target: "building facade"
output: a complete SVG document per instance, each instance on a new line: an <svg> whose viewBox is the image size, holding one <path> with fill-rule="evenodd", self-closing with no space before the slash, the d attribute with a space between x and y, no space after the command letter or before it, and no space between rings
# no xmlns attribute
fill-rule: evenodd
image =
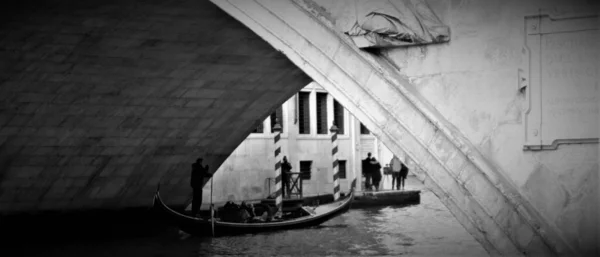
<svg viewBox="0 0 600 257"><path fill-rule="evenodd" d="M340 187L342 192L347 192L354 176L359 177L357 187L360 191L364 187L361 168L361 160L365 158L369 152L384 166L390 162L392 155L389 149L325 90L319 84L312 82L279 107L271 114L245 139L219 168L215 174L213 183L208 183L204 189L204 207L207 208L211 197L210 191L213 186L212 202L221 203L229 200L238 201L263 199L275 191L273 178L275 177L274 162L274 135L273 127L279 120L282 127L282 153L292 165L292 172L302 172L303 196L331 194L333 190L332 158L331 153L332 145L330 128L335 121L338 131L338 157L340 168ZM391 177L385 175L382 180L382 189L391 189Z"/></svg>

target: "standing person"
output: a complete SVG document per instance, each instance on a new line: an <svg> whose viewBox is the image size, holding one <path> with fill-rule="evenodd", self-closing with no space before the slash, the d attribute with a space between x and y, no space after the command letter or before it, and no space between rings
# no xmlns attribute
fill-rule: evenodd
<svg viewBox="0 0 600 257"><path fill-rule="evenodd" d="M290 182L291 174L290 174L292 167L290 163L288 161L286 156L284 156L282 160L282 165L281 169L282 175L281 173L282 181L282 195L284 199L286 195L288 195L289 198L290 188Z"/></svg>
<svg viewBox="0 0 600 257"><path fill-rule="evenodd" d="M198 214L200 207L202 203L202 189L205 183L205 179L209 179L213 176L209 171L209 165L203 166L202 164L203 160L202 158L198 158L195 163L192 164L192 172L191 177L190 184L193 190L192 209L192 216L196 216Z"/></svg>
<svg viewBox="0 0 600 257"><path fill-rule="evenodd" d="M400 173L400 178L402 190L406 189L405 188L405 181L407 177L409 170L409 168L403 163L402 162Z"/></svg>
<svg viewBox="0 0 600 257"><path fill-rule="evenodd" d="M371 162L372 160L371 153L369 152L366 159L362 160L362 173L365 177L365 191L370 190L371 190L371 181L372 169Z"/></svg>
<svg viewBox="0 0 600 257"><path fill-rule="evenodd" d="M390 162L391 166L392 174L392 189L400 190L400 177L402 165L402 163L396 155L394 155Z"/></svg>
<svg viewBox="0 0 600 257"><path fill-rule="evenodd" d="M374 158L372 158L371 165L371 169L372 183L375 188L375 192L379 190L379 185L382 177L381 170L382 167L380 163Z"/></svg>

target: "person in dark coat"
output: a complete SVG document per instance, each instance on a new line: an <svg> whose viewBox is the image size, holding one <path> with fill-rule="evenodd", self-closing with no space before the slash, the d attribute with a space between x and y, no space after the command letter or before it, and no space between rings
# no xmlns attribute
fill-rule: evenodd
<svg viewBox="0 0 600 257"><path fill-rule="evenodd" d="M407 177L409 170L409 168L403 163L402 162L400 173L400 185L403 191L405 188L405 181Z"/></svg>
<svg viewBox="0 0 600 257"><path fill-rule="evenodd" d="M286 156L284 156L282 161L281 172L282 172L281 176L282 180L282 197L286 198L285 197L290 191L290 182L291 174L290 174L292 167L290 163L288 161Z"/></svg>
<svg viewBox="0 0 600 257"><path fill-rule="evenodd" d="M371 162L372 160L371 153L369 152L366 159L362 160L362 174L364 175L365 179L365 191L370 190L371 190L371 183L372 169Z"/></svg>
<svg viewBox="0 0 600 257"><path fill-rule="evenodd" d="M382 167L380 163L374 158L372 158L371 165L371 171L373 186L375 187L375 191L378 191L380 183L382 177L381 170Z"/></svg>
<svg viewBox="0 0 600 257"><path fill-rule="evenodd" d="M198 158L195 163L192 164L192 172L191 177L190 184L193 190L192 209L192 216L196 216L198 214L200 207L202 203L202 189L205 183L205 179L209 179L213 176L209 171L209 165L203 166L202 164L203 160L202 158Z"/></svg>

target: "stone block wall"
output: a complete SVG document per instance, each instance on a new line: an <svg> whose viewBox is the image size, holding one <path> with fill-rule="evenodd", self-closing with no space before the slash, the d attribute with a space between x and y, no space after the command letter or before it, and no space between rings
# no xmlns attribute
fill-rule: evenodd
<svg viewBox="0 0 600 257"><path fill-rule="evenodd" d="M205 163L216 169L254 127L271 111L309 82L309 78L285 57L240 23L209 2L180 0L165 2L128 0L124 1L43 1L28 0L0 9L0 212L5 212L150 206L153 192L160 181L167 202L182 204L190 198L189 177L191 163L198 157L205 157Z"/></svg>

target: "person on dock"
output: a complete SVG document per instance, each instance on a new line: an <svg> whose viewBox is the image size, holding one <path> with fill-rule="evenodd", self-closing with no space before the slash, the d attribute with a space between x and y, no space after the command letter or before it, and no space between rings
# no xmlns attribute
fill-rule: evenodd
<svg viewBox="0 0 600 257"><path fill-rule="evenodd" d="M281 168L282 188L282 197L285 198L287 194L289 198L290 188L290 184L291 174L290 174L292 167L290 163L288 161L286 156L284 156L282 160Z"/></svg>
<svg viewBox="0 0 600 257"><path fill-rule="evenodd" d="M372 167L371 162L373 158L372 156L371 158L371 153L369 152L366 159L362 160L362 173L365 178L365 191L370 190L371 190Z"/></svg>
<svg viewBox="0 0 600 257"><path fill-rule="evenodd" d="M405 190L405 181L407 177L409 170L409 168L405 165L404 161L403 163L401 163L400 177L400 181L402 190Z"/></svg>
<svg viewBox="0 0 600 257"><path fill-rule="evenodd" d="M371 163L371 169L372 183L375 188L375 191L378 191L379 189L380 182L382 177L381 170L382 167L380 163L373 157Z"/></svg>
<svg viewBox="0 0 600 257"><path fill-rule="evenodd" d="M396 155L394 155L390 162L391 169L392 173L392 189L400 190L400 184L401 186L400 179L400 174L402 166L402 163Z"/></svg>
<svg viewBox="0 0 600 257"><path fill-rule="evenodd" d="M203 166L202 164L203 160L202 158L198 158L195 163L192 164L192 172L191 177L190 184L193 190L192 209L192 216L196 217L197 216L202 203L202 195L203 187L205 183L205 179L209 179L213 176L209 171L209 165Z"/></svg>

